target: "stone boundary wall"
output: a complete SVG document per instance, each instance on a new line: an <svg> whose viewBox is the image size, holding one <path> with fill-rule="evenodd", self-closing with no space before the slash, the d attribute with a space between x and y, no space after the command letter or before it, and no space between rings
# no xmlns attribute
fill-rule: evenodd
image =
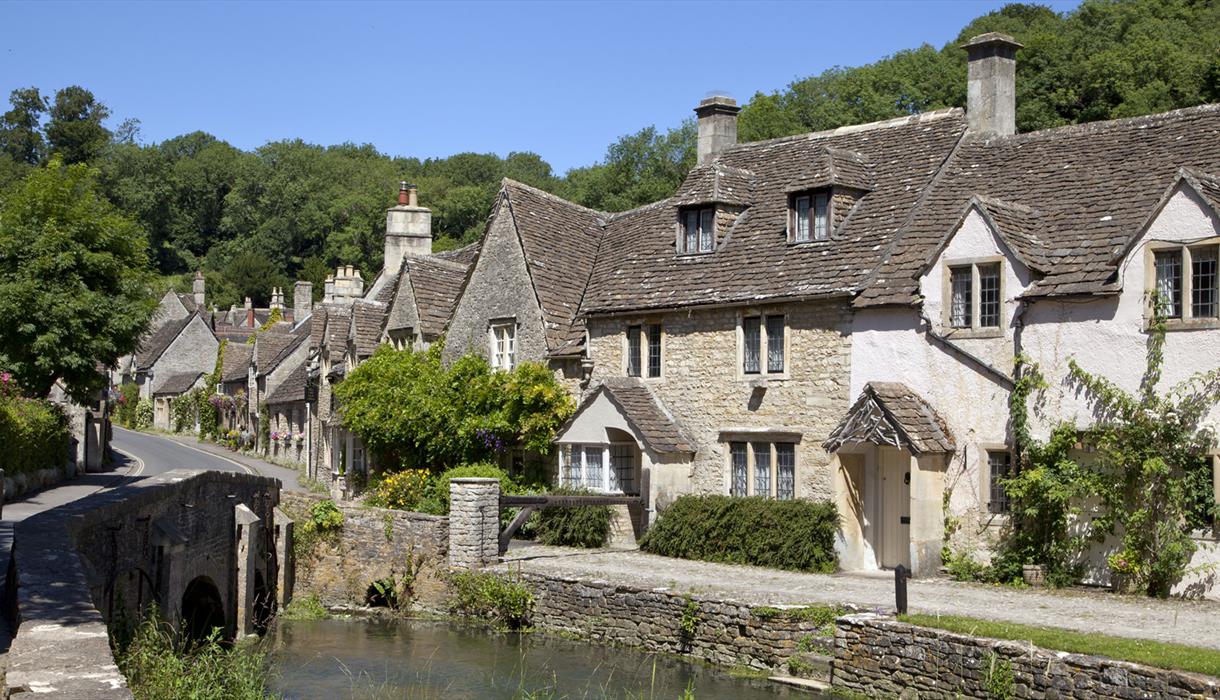
<svg viewBox="0 0 1220 700"><path fill-rule="evenodd" d="M344 517L344 525L334 537L320 538L311 555L298 558L293 593L296 598L315 596L326 607L364 606L370 583L393 575L402 576L406 574L408 553L422 566L414 579L415 600L424 608L441 608L445 587L442 575L447 567L449 528L449 519L445 517L358 505L335 503ZM315 503L329 499L328 495L285 491L281 495L281 507L295 520L298 538L310 507Z"/></svg>
<svg viewBox="0 0 1220 700"><path fill-rule="evenodd" d="M937 629L920 627L869 614L842 617L836 622L833 680L835 689L845 689L870 697L967 698L996 698L998 689L1008 688L1008 698L1220 698L1217 679L1190 673L1165 670L1106 658L1046 650L1024 643L968 636ZM1003 681L1010 670L1011 684Z"/></svg>
<svg viewBox="0 0 1220 700"><path fill-rule="evenodd" d="M822 631L810 620L788 618L783 607L761 607L733 601L683 595L664 589L646 589L564 577L522 574L520 579L533 590L536 599L532 622L534 627L575 635L594 642L635 647L650 651L683 654L724 666L746 666L757 669L780 669L797 651L798 641L804 638L827 653L831 644L829 633ZM687 635L682 628L684 616L694 621L694 634Z"/></svg>
<svg viewBox="0 0 1220 700"><path fill-rule="evenodd" d="M92 541L99 531L103 531L116 519L125 519L210 487L279 491L278 480L233 473L178 470L104 490L15 524L10 562L5 585L5 613L15 633L7 654L6 692L54 693L55 698L90 700L128 699L132 696L110 650L108 627L93 595L105 584L97 579L99 572L91 557L106 556ZM219 499L220 506L232 508L228 499Z"/></svg>

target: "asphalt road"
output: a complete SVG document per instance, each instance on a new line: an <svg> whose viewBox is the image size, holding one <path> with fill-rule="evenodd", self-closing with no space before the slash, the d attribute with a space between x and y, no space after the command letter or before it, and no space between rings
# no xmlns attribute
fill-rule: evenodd
<svg viewBox="0 0 1220 700"><path fill-rule="evenodd" d="M134 457L143 463L143 470L139 472L140 476L158 475L176 469L218 470L253 474L257 473L254 469L161 436L128 430L115 426L113 431L112 448L121 454Z"/></svg>

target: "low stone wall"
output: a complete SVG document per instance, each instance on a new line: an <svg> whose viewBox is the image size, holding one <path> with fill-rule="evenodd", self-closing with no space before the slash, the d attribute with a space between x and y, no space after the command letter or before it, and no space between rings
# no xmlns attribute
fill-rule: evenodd
<svg viewBox="0 0 1220 700"><path fill-rule="evenodd" d="M3 491L0 497L5 503L21 499L32 492L55 485L66 480L72 479L80 474L74 464L67 464L61 467L46 468L23 473L3 476Z"/></svg>
<svg viewBox="0 0 1220 700"><path fill-rule="evenodd" d="M375 581L395 575L401 577L406 573L410 556L419 567L414 580L415 601L425 608L442 608L445 587L442 576L447 566L449 526L446 517L356 505L337 504L344 517L343 527L332 536L319 538L311 553L298 552L293 597L317 596L323 605L330 607L361 606L365 604L369 586ZM298 539L311 505L328 497L317 494L285 491L282 495L281 507L296 521Z"/></svg>
<svg viewBox="0 0 1220 700"><path fill-rule="evenodd" d="M833 685L871 697L966 698L1220 698L1216 679L1189 673L1165 670L1099 657L1045 650L1022 643L974 637L907 624L870 614L842 617L836 622Z"/></svg>
<svg viewBox="0 0 1220 700"><path fill-rule="evenodd" d="M752 606L744 603L682 595L663 589L644 589L568 578L523 574L522 579L535 593L536 605L532 620L534 627L571 634L599 643L618 644L659 652L678 653L726 666L747 666L758 669L779 669L796 653L800 640L813 647L829 650L832 640L829 633L791 609Z"/></svg>

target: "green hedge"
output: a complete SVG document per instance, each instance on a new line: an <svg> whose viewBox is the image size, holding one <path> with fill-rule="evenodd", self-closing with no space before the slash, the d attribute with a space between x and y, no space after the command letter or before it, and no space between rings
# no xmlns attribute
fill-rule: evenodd
<svg viewBox="0 0 1220 700"><path fill-rule="evenodd" d="M49 468L58 468L67 463L70 438L66 416L59 407L46 400L21 398L13 396L0 396L0 455L0 466L8 476Z"/></svg>
<svg viewBox="0 0 1220 700"><path fill-rule="evenodd" d="M539 541L548 545L590 548L604 547L609 539L613 514L611 506L584 506L580 507L556 507L540 509L536 515L535 531ZM593 495L590 491L559 488L550 492L556 495Z"/></svg>
<svg viewBox="0 0 1220 700"><path fill-rule="evenodd" d="M837 568L834 544L840 519L833 503L798 500L779 501L755 497L745 498L713 495L680 497L660 514L641 542L641 549L660 555L688 559L751 565L798 571L831 573Z"/></svg>

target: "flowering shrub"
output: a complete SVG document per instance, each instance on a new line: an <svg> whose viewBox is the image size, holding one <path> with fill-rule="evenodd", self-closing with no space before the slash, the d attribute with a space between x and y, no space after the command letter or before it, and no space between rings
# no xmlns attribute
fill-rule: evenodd
<svg viewBox="0 0 1220 700"><path fill-rule="evenodd" d="M135 412L135 423L134 427L137 429L146 429L152 426L154 411L152 402L146 398L142 398L137 401Z"/></svg>
<svg viewBox="0 0 1220 700"><path fill-rule="evenodd" d="M119 388L115 410L115 420L121 425L128 428L135 428L135 415L136 407L139 401L139 386L132 382L122 384Z"/></svg>
<svg viewBox="0 0 1220 700"><path fill-rule="evenodd" d="M427 495L432 484L432 477L427 469L408 469L384 477L368 497L369 504L380 507L404 510L414 510Z"/></svg>
<svg viewBox="0 0 1220 700"><path fill-rule="evenodd" d="M219 410L224 411L231 410L234 406L234 400L231 396L223 394L213 394L206 400L214 407Z"/></svg>

